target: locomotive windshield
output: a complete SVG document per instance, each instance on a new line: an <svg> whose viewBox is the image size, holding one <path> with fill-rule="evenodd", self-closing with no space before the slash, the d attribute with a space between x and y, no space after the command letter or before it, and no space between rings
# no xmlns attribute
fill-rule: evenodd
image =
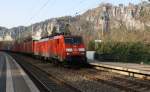
<svg viewBox="0 0 150 92"><path fill-rule="evenodd" d="M66 37L65 39L65 43L68 44L81 44L82 42L82 38L80 37Z"/></svg>

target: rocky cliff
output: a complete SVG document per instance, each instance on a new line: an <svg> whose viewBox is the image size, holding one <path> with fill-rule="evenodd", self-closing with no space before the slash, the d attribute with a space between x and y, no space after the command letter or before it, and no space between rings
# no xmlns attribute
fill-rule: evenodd
<svg viewBox="0 0 150 92"><path fill-rule="evenodd" d="M92 9L89 10L83 14L74 17L68 16L57 18L50 19L39 23L34 24L30 26L26 27L20 26L22 27L17 27L10 29L6 29L4 30L8 30L4 32L9 32L9 33L13 39L20 39L22 40L28 38L35 37L35 38L39 36L44 37L50 35L52 31L54 26L58 27L57 28L57 31L61 31L65 29L64 28L65 24L69 23L71 25L70 29L72 33L72 34L81 35L84 37L85 42L88 42L89 40L98 39L102 39L102 30L104 23L104 21L102 17L103 13L103 8L106 7L108 8L109 20L109 37L110 35L111 39L121 41L133 41L139 39L142 41L150 42L150 37L149 39L150 31L150 3L146 2L144 2L137 5L130 4L127 6L125 6L122 4L115 6L111 4L100 4L99 7ZM1 31L0 32L4 31L0 28Z"/></svg>

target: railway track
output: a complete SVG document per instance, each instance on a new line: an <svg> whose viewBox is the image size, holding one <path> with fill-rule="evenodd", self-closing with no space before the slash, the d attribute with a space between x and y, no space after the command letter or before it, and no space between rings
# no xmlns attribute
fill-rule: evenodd
<svg viewBox="0 0 150 92"><path fill-rule="evenodd" d="M77 74L75 75L83 75L81 76L85 77L90 80L95 81L99 83L105 84L111 86L115 88L117 88L126 92L150 92L150 83L146 80L142 80L127 76L121 75L116 75L116 73L113 73L102 70L90 69L81 69L83 70L79 70L75 72L74 70L70 70L75 73ZM29 63L23 64L23 63L26 63L24 62L21 64L20 62L20 64L25 67L27 66L29 69L29 65L31 67L32 71L33 72L37 71L38 74L36 74L38 76L38 75L47 76L47 78L41 79L41 83L42 82L44 86L45 84L46 89L49 89L49 92L67 92L69 90L70 90L69 92L81 92L81 91L77 89L72 86L71 86L63 80L60 79L60 77L58 78L55 77L48 72L44 71L44 68L43 70L40 68ZM59 88L58 86L58 90L53 91L56 86L57 89L58 84L61 85L63 85L63 88ZM50 80L51 80L50 83L46 83ZM23 58L21 61L24 61ZM45 74L42 74L43 72ZM58 83L57 85L55 84ZM41 71L42 73L40 73ZM34 74L32 74L34 75L36 75ZM36 78L38 79L40 78ZM52 83L52 87L51 85ZM54 82L51 82L52 81ZM54 84L56 85L53 85Z"/></svg>
<svg viewBox="0 0 150 92"><path fill-rule="evenodd" d="M38 86L41 91L42 89L42 92L81 92L81 91L65 82L65 81L61 79L56 77L56 76L51 75L51 74L46 72L42 70L36 66L30 63L25 61L21 58L20 58L17 56L13 56L15 59L23 68L28 74L31 78L32 77ZM38 84L37 82L38 80ZM39 84L40 82L40 86Z"/></svg>
<svg viewBox="0 0 150 92"><path fill-rule="evenodd" d="M150 92L150 83L142 81L143 80L132 78L127 77L129 76L122 76L114 75L114 73L108 73L104 74L101 76L96 76L94 75L95 73L98 74L97 70L93 69L89 69L91 70L82 71L84 72L86 77L89 79L99 82L104 83L111 86L116 87L127 92Z"/></svg>

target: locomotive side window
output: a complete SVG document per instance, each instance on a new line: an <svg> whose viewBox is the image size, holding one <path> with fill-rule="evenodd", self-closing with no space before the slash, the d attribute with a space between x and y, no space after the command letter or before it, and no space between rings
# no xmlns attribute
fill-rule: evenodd
<svg viewBox="0 0 150 92"><path fill-rule="evenodd" d="M81 44L82 42L82 38L80 37L66 37L65 39L65 43L68 44Z"/></svg>

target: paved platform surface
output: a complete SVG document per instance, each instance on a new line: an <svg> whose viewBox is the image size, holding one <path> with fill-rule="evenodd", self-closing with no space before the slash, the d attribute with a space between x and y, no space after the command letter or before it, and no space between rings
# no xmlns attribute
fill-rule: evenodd
<svg viewBox="0 0 150 92"><path fill-rule="evenodd" d="M16 63L16 62L12 57L5 53L1 52L0 53L0 92L40 92L39 90L28 76L23 70L20 66L20 65Z"/></svg>
<svg viewBox="0 0 150 92"><path fill-rule="evenodd" d="M93 61L89 61L90 63L90 64L104 67L113 68L114 69L127 71L132 72L144 74L150 76L150 65L136 64L130 63L126 63L112 62L102 62L94 60Z"/></svg>

